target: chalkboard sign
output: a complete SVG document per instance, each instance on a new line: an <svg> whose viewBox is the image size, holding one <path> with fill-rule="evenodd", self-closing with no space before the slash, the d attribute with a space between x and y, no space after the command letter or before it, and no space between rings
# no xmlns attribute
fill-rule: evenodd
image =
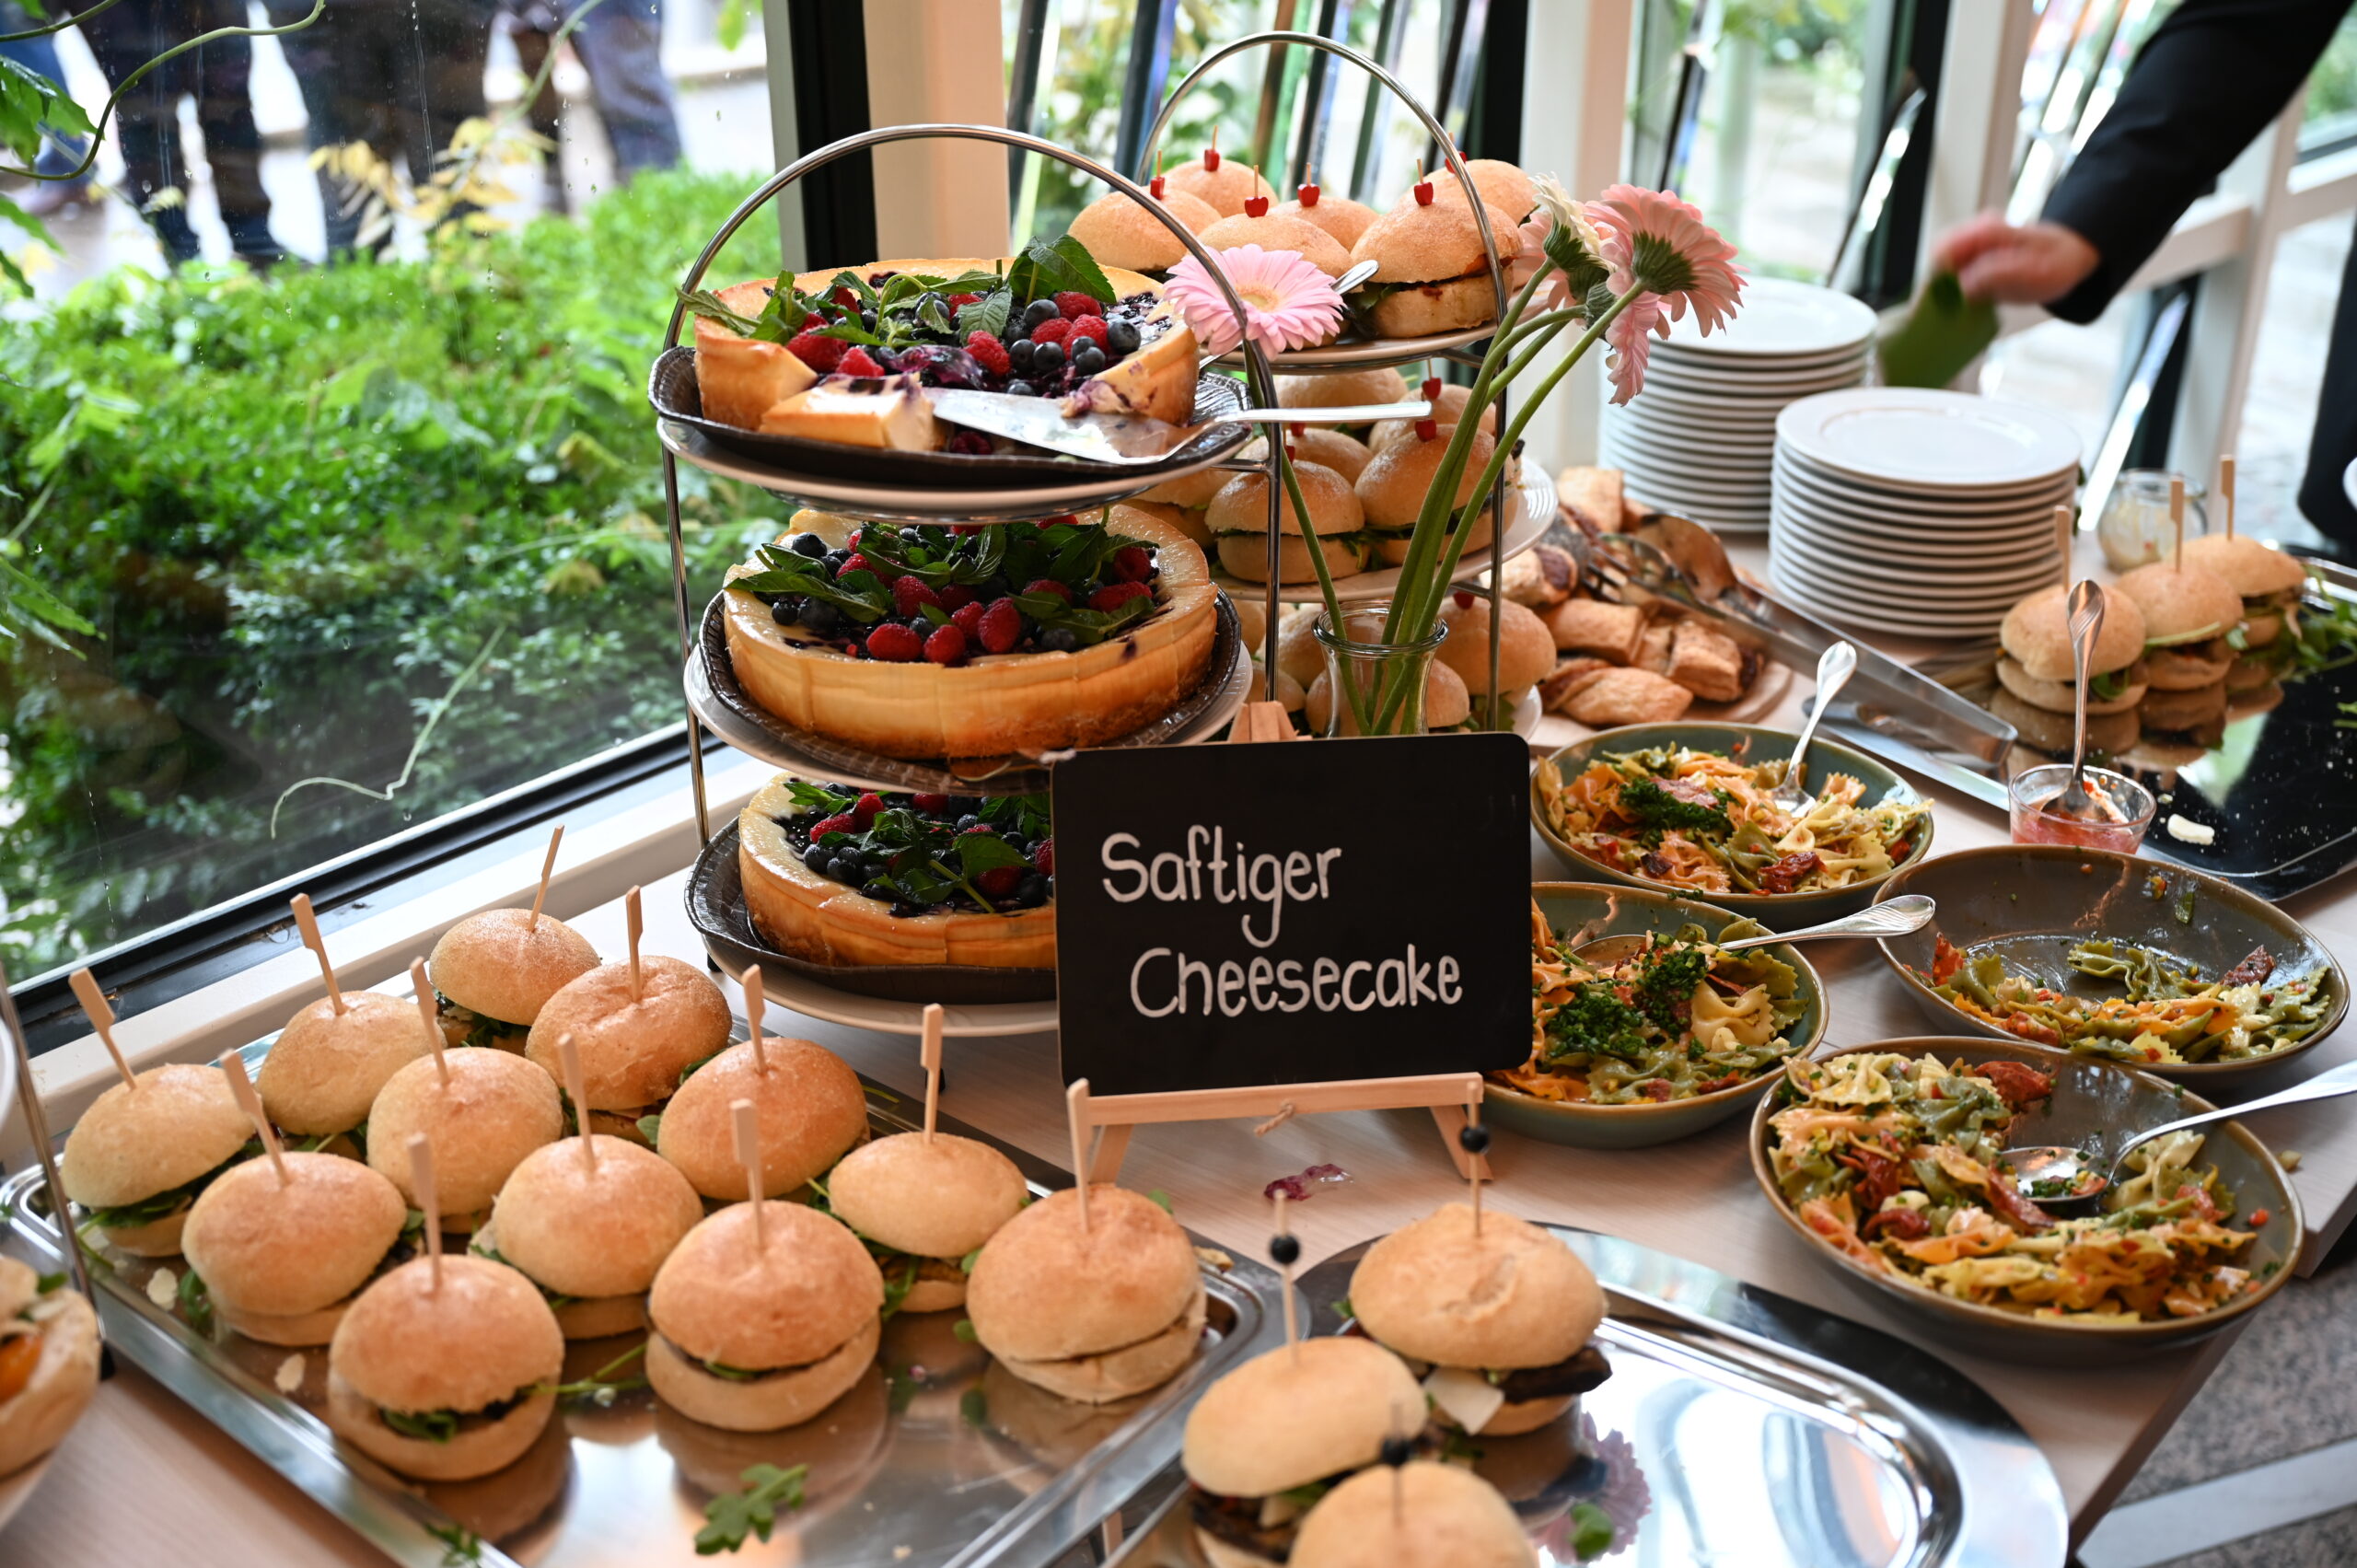
<svg viewBox="0 0 2357 1568"><path fill-rule="evenodd" d="M1529 1047L1527 750L1516 736L1489 734L1086 751L1054 769L1058 983L1062 1075L1100 1096L1502 1069L1526 1061Z"/></svg>

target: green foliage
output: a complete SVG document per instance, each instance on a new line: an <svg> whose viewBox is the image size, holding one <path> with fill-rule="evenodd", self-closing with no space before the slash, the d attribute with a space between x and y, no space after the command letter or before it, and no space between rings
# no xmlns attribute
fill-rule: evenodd
<svg viewBox="0 0 2357 1568"><path fill-rule="evenodd" d="M749 1534L765 1542L770 1539L779 1510L792 1511L802 1507L808 1467L801 1464L786 1469L758 1463L740 1473L746 1491L716 1494L705 1505L706 1523L697 1533L694 1549L702 1556L741 1549Z"/></svg>
<svg viewBox="0 0 2357 1568"><path fill-rule="evenodd" d="M51 311L0 336L0 556L52 597L68 621L12 589L0 594L63 636L0 638L1 941L17 973L32 973L679 720L659 451L644 389L679 277L749 181L677 172L644 176L575 222L545 217L508 235L446 239L428 260L280 270L270 278L195 267L162 280L128 267L82 285ZM705 589L788 509L764 493L681 470L692 584ZM271 802L295 780L329 772L377 790L400 774L426 717L502 625L496 652L445 714L397 799L312 789L292 796L272 838ZM753 224L714 267L721 285L778 270L774 230Z"/></svg>

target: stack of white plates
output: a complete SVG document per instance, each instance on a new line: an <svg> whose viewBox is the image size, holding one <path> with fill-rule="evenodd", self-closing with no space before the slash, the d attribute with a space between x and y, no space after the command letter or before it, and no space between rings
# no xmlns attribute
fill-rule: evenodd
<svg viewBox="0 0 2357 1568"><path fill-rule="evenodd" d="M1771 521L1771 470L1778 414L1794 399L1861 384L1865 377L1876 317L1864 304L1839 291L1769 277L1747 281L1738 315L1722 330L1703 337L1691 315L1674 324L1669 338L1654 343L1642 391L1627 405L1608 408L1602 429L1603 462L1621 470L1631 499L1727 532L1761 532Z"/></svg>
<svg viewBox="0 0 2357 1568"><path fill-rule="evenodd" d="M1787 406L1776 421L1771 580L1799 606L1868 630L1938 637L1989 635L2021 596L2058 579L2061 570L2053 510L2073 500L2081 457L2080 439L2068 419L2045 408L1940 389L1862 388L1810 397Z"/></svg>

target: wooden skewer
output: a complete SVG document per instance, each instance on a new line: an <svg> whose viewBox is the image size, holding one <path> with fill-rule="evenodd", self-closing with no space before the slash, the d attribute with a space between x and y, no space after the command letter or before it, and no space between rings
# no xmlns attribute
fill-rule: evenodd
<svg viewBox="0 0 2357 1568"><path fill-rule="evenodd" d="M2181 571L2181 559L2185 523L2186 492L2184 482L2181 476L2171 474L2169 506L2174 537L2172 562L2172 571Z"/></svg>
<svg viewBox="0 0 2357 1568"><path fill-rule="evenodd" d="M2060 561L2061 584L2066 598L2073 580L2073 547L2075 529L2075 518L2071 507L2058 505L2053 511Z"/></svg>
<svg viewBox="0 0 2357 1568"><path fill-rule="evenodd" d="M138 1087L136 1076L111 1034L116 1016L91 970L86 967L73 972L69 979L70 986L117 1069L127 1089L135 1093Z"/></svg>
<svg viewBox="0 0 2357 1568"><path fill-rule="evenodd" d="M572 1031L562 1033L557 1042L557 1050L567 1092L574 1101L578 1132L586 1167L594 1174L597 1161L588 1108L586 1103L585 1078L578 1051Z"/></svg>
<svg viewBox="0 0 2357 1568"><path fill-rule="evenodd" d="M2232 454L2224 454L2219 459L2218 493L2222 503L2225 535L2229 539L2234 537L2235 529L2235 459Z"/></svg>
<svg viewBox="0 0 2357 1568"><path fill-rule="evenodd" d="M945 1011L939 1004L928 1004L923 1010L921 1043L921 1062L926 1075L925 1095L922 1138L928 1144L934 1140L936 1125L942 1068L942 1056Z"/></svg>
<svg viewBox="0 0 2357 1568"><path fill-rule="evenodd" d="M1469 1163L1469 1180L1471 1191L1472 1231L1477 1237L1480 1233L1482 1212L1482 1156L1488 1144L1488 1135L1480 1121L1480 1100L1478 1095L1467 1106L1467 1128L1460 1143L1473 1157Z"/></svg>
<svg viewBox="0 0 2357 1568"><path fill-rule="evenodd" d="M553 828L534 901L530 912L530 928L536 930L540 920L564 830L563 823L558 823Z"/></svg>
<svg viewBox="0 0 2357 1568"><path fill-rule="evenodd" d="M1089 1091L1086 1078L1074 1080L1067 1091L1067 1109L1074 1160L1080 1222L1084 1235L1089 1230L1089 1214L1088 1109Z"/></svg>
<svg viewBox="0 0 2357 1568"><path fill-rule="evenodd" d="M763 1047L763 1031L765 1013L765 995L762 974L759 965L749 965L740 977L749 1029L749 1042L758 1074L765 1074L768 1070Z"/></svg>
<svg viewBox="0 0 2357 1568"><path fill-rule="evenodd" d="M1295 1285L1295 1262L1298 1251L1281 1244L1292 1240L1287 1225L1286 1212L1287 1193L1280 1187L1273 1198L1275 1232L1281 1243L1276 1249L1283 1288L1283 1294L1285 1339L1290 1354L1297 1361L1299 1347L1298 1308Z"/></svg>
<svg viewBox="0 0 2357 1568"><path fill-rule="evenodd" d="M291 1185L291 1175L284 1162L281 1143L264 1110L247 1071L242 1055L233 1049L219 1059L233 1097L254 1126L282 1186Z"/></svg>
<svg viewBox="0 0 2357 1568"><path fill-rule="evenodd" d="M432 1052L440 1084L446 1089L449 1086L450 1077L446 1051L446 1042L441 1025L437 994L428 981L424 959L413 959L410 971L419 1012L424 1027L429 1049Z"/></svg>
<svg viewBox="0 0 2357 1568"><path fill-rule="evenodd" d="M298 894L291 900L291 906L305 945L314 952L320 969L333 1013L340 1016L347 1010L308 894Z"/></svg>
<svg viewBox="0 0 2357 1568"><path fill-rule="evenodd" d="M759 1140L758 1114L750 1098L737 1098L731 1103L736 1151L745 1174L753 1220L753 1228L757 1257L766 1254L766 1240L762 1167Z"/></svg>
<svg viewBox="0 0 2357 1568"><path fill-rule="evenodd" d="M431 1145L425 1133L412 1133L407 1143L412 1182L413 1200L423 1214L423 1225L434 1291L438 1291L442 1283L442 1240L435 1179Z"/></svg>
<svg viewBox="0 0 2357 1568"><path fill-rule="evenodd" d="M640 952L640 944L643 932L643 920L640 888L633 887L626 892L625 899L629 968L632 996L634 1004L643 1000L643 982Z"/></svg>

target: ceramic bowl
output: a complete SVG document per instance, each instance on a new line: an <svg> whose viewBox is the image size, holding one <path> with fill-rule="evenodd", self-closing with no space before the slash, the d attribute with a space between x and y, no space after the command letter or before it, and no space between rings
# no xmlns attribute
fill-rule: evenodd
<svg viewBox="0 0 2357 1568"><path fill-rule="evenodd" d="M2257 1288L2221 1309L2197 1317L2131 1323L2073 1322L1958 1300L1856 1261L1805 1225L1782 1192L1768 1158L1778 1095L1763 1096L1754 1114L1750 1149L1753 1172L1764 1196L1798 1241L1859 1293L1913 1317L1930 1336L1959 1351L2013 1361L2078 1365L2107 1364L2203 1340L2253 1311L2289 1281L2305 1237L2297 1196L2275 1156L2238 1121L2207 1127L2200 1159L2216 1167L2235 1201L2238 1229L2257 1212L2268 1214L2240 1265L2258 1278ZM1826 1060L1861 1051L1936 1056L1970 1065L2001 1061L2025 1063L2057 1074L2052 1099L2017 1117L2008 1137L2014 1145L2081 1144L2088 1139L2108 1151L2120 1132L2150 1128L2213 1108L2209 1102L2150 1074L2025 1042L2002 1043L1976 1036L1904 1037L1829 1053Z"/></svg>
<svg viewBox="0 0 2357 1568"><path fill-rule="evenodd" d="M1627 726L1599 733L1563 749L1550 759L1567 784L1600 755L1676 746L1734 756L1749 764L1788 758L1798 737L1789 731L1718 722ZM1923 862L1933 839L1933 819L1927 816L1908 856L1885 876L1836 890L1777 895L1714 891L1704 894L1713 903L1777 930L1814 923L1864 907L1891 876ZM1917 793L1890 767L1853 749L1820 736L1811 741L1807 777L1819 783L1830 772L1847 773L1862 781L1864 804L1920 798ZM1536 772L1530 788L1533 826L1573 875L1675 893L1686 891L1610 867L1578 852L1550 824Z"/></svg>
<svg viewBox="0 0 2357 1568"><path fill-rule="evenodd" d="M2215 877L2177 865L2069 846L2003 844L1965 851L1903 869L1879 888L1877 900L1913 891L1933 897L1938 906L1934 919L1917 932L1878 942L1882 954L1935 1028L1959 1028L2008 1040L2016 1037L1948 1002L1921 977L1931 970L1937 936L1962 949L1993 947L2048 986L2107 994L2069 969L2064 953L2075 943L2097 935L2160 949L2211 978L2222 974L2262 945L2277 963L2272 979L2309 981L2328 990L2328 1008L2317 1029L2287 1049L2247 1061L2144 1065L2157 1076L2200 1086L2262 1075L2322 1042L2344 1019L2349 998L2349 977L2316 937L2276 906Z"/></svg>
<svg viewBox="0 0 2357 1568"><path fill-rule="evenodd" d="M1600 1105L1548 1100L1491 1079L1484 1087L1484 1117L1493 1124L1547 1142L1582 1147L1611 1149L1648 1146L1688 1136L1738 1114L1782 1072L1781 1065L1747 1082L1707 1095L1655 1103ZM1596 936L1650 933L1667 935L1691 922L1713 935L1738 917L1723 908L1653 889L1593 884L1539 883L1531 891L1555 932L1566 935L1595 921ZM1779 944L1766 950L1795 970L1805 1010L1791 1030L1794 1055L1806 1055L1821 1041L1827 1024L1827 999L1820 977L1793 946Z"/></svg>

